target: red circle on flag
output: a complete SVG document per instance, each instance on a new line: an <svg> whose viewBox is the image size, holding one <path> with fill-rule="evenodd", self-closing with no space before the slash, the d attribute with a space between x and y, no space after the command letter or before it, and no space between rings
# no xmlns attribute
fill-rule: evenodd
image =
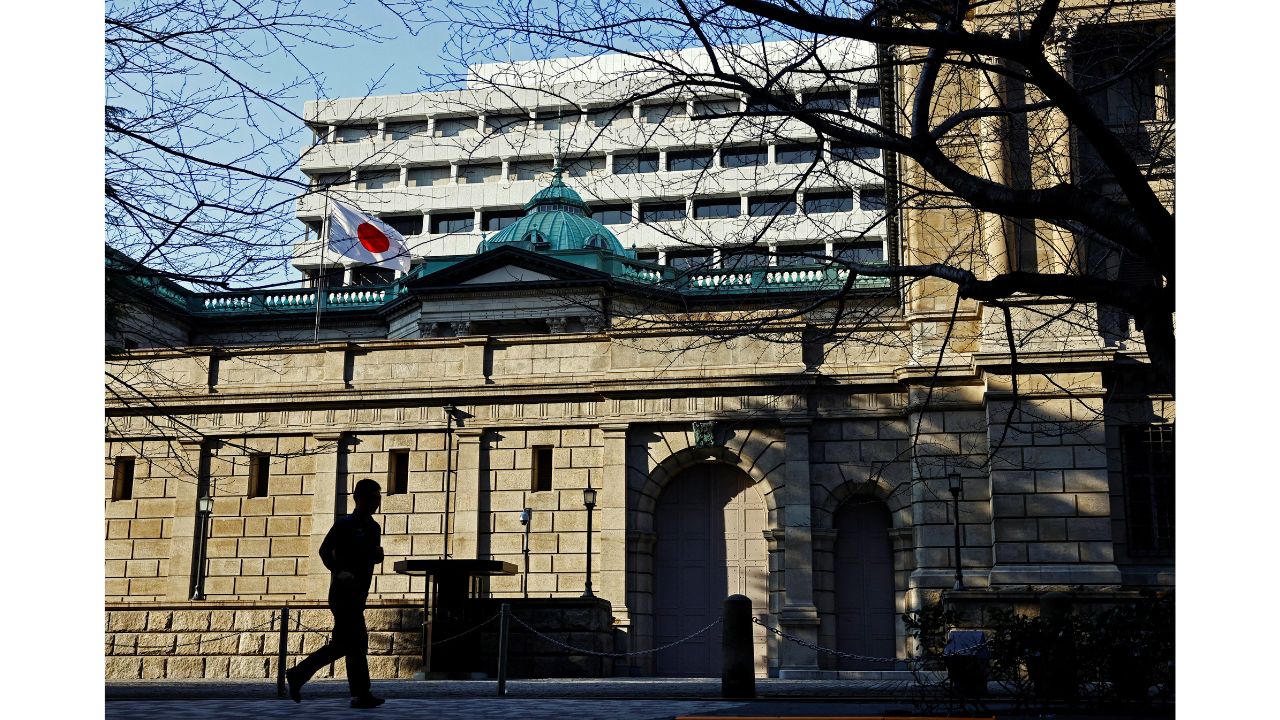
<svg viewBox="0 0 1280 720"><path fill-rule="evenodd" d="M386 251L390 246L390 241L384 233L372 224L368 223L361 223L357 228L357 236L359 241L364 248L370 252L375 253L381 253Z"/></svg>

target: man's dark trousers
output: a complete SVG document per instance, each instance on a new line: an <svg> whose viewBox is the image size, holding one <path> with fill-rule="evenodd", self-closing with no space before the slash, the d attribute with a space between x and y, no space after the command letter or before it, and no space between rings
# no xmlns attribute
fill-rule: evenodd
<svg viewBox="0 0 1280 720"><path fill-rule="evenodd" d="M334 618L333 631L329 642L297 664L293 670L301 684L306 682L321 668L345 656L346 671L351 697L367 696L371 690L370 676L367 659L368 635L364 617L366 595L362 593L355 595L344 593L333 583L329 593L329 605Z"/></svg>

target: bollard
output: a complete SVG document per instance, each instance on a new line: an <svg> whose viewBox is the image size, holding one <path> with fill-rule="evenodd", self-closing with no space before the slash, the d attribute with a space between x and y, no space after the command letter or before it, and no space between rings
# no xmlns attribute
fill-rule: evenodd
<svg viewBox="0 0 1280 720"><path fill-rule="evenodd" d="M508 651L510 604L502 602L500 613L500 624L498 670L498 680L497 695L506 696L506 680Z"/></svg>
<svg viewBox="0 0 1280 720"><path fill-rule="evenodd" d="M748 699L756 697L754 671L751 602L745 595L731 595L724 602L722 629L722 697L729 699Z"/></svg>
<svg viewBox="0 0 1280 720"><path fill-rule="evenodd" d="M277 693L278 697L283 698L287 696L285 668L287 657L288 629L290 611L288 606L284 606L281 611L278 641L278 654Z"/></svg>

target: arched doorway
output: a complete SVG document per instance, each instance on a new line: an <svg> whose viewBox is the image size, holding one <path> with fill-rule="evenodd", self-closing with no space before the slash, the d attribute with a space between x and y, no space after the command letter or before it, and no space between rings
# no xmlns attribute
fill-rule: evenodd
<svg viewBox="0 0 1280 720"><path fill-rule="evenodd" d="M836 648L843 652L876 657L896 657L896 622L892 542L889 534L892 524L891 514L883 502L866 498L858 498L839 507L834 518L834 526L837 531L835 547ZM839 658L837 670L892 670L893 665Z"/></svg>
<svg viewBox="0 0 1280 720"><path fill-rule="evenodd" d="M767 548L763 533L769 517L763 497L743 471L721 463L699 463L677 474L661 492L655 508L654 585L654 646L662 646L680 639L711 623L722 614L723 600L730 594L744 594L752 599L754 615L763 616L767 609ZM720 633L711 631L693 640L655 654L655 671L660 676L713 677L721 675ZM762 629L756 628L757 675L765 672L765 643Z"/></svg>

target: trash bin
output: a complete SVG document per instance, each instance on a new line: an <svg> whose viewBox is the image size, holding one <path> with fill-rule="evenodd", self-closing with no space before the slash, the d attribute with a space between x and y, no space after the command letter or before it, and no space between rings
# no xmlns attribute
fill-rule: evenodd
<svg viewBox="0 0 1280 720"><path fill-rule="evenodd" d="M954 691L961 696L974 698L986 696L988 669L990 653L986 644L984 632L979 630L951 630L943 654L943 660Z"/></svg>

